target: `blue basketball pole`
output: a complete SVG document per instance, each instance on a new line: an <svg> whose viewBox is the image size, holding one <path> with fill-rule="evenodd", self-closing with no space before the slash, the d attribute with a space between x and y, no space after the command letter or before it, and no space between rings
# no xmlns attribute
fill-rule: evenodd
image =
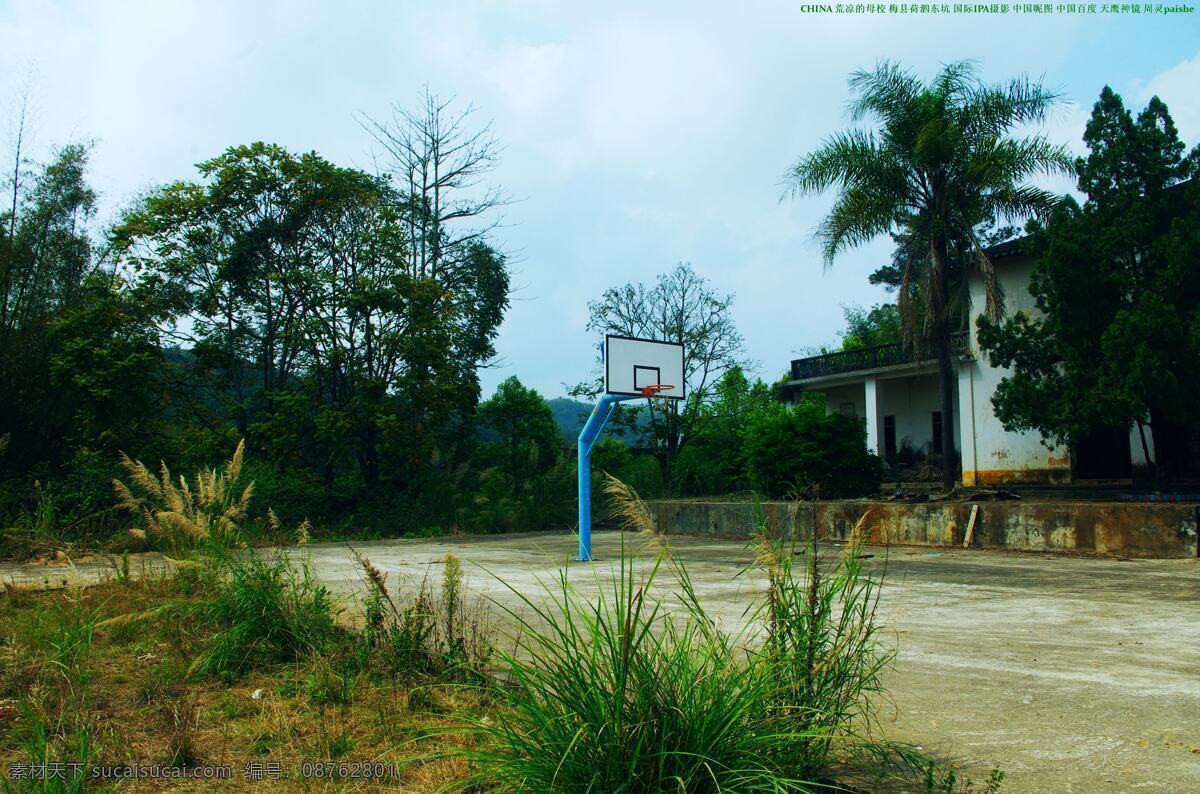
<svg viewBox="0 0 1200 794"><path fill-rule="evenodd" d="M590 455L595 444L618 403L638 398L631 396L605 394L594 408L580 433L578 440L578 527L579 541L577 561L592 561L591 524L591 500Z"/></svg>

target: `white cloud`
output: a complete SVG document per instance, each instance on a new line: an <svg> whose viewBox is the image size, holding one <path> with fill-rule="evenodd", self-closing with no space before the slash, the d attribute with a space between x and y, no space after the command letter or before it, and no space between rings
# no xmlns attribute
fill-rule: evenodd
<svg viewBox="0 0 1200 794"><path fill-rule="evenodd" d="M1137 103L1131 109L1135 115L1156 95L1167 105L1181 137L1190 148L1200 142L1200 51L1193 56L1154 76L1144 83L1137 82L1133 84Z"/></svg>

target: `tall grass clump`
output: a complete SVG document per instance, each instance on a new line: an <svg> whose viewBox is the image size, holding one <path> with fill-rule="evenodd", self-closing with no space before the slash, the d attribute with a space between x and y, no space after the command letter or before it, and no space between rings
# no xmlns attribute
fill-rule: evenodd
<svg viewBox="0 0 1200 794"><path fill-rule="evenodd" d="M521 606L508 612L515 626L513 652L500 654L501 675L488 691L499 707L497 718L472 722L478 742L469 755L476 768L475 782L504 791L591 792L712 791L828 791L833 768L855 754L850 747L869 743L870 695L879 691L879 674L892 658L877 642L876 607L879 583L864 572L860 559L861 531L836 561L823 568L813 552L799 571L792 566L793 548L770 537L760 517L756 567L766 577L766 589L738 631L725 631L698 600L686 568L653 531L645 506L630 487L610 477L606 487L616 514L654 544L655 556L640 563L625 543L608 581L593 569L595 592L570 580L565 570L537 596L512 589ZM654 586L665 575L679 603L669 605L653 594Z"/></svg>
<svg viewBox="0 0 1200 794"><path fill-rule="evenodd" d="M297 563L282 551L267 555L214 548L200 561L188 561L189 576L196 580L195 594L189 598L170 600L147 611L115 617L102 624L115 628L135 622L160 621L186 627L201 648L187 675L233 678L253 669L299 660L326 647L338 635L333 597L328 590L314 581L308 561Z"/></svg>
<svg viewBox="0 0 1200 794"><path fill-rule="evenodd" d="M502 677L491 692L501 714L494 720L474 723L481 740L472 754L479 782L506 791L763 791L802 790L806 784L778 762L784 745L795 740L787 726L771 722L772 682L744 646L747 635L723 633L699 604L686 573L663 549L643 568L625 547L608 583L595 574L595 595L570 580L564 570L539 598L512 588L522 607L508 612L516 627L513 652L500 654ZM650 591L668 568L674 572L681 608L675 615ZM626 518L643 515L631 490L610 478L608 491Z"/></svg>
<svg viewBox="0 0 1200 794"><path fill-rule="evenodd" d="M881 582L865 572L861 556L868 513L861 517L836 560L822 560L815 536L804 547L803 577L798 576L794 564L798 556L794 542L772 536L759 508L756 512L757 566L767 575L767 590L760 604L760 616L767 632L758 661L769 670L775 686L771 696L775 718L791 725L798 738L790 750L794 764L805 776L819 776L832 765L862 751L876 757L887 750L872 737L875 697L883 693L880 677L895 655L878 641L880 628L876 618Z"/></svg>
<svg viewBox="0 0 1200 794"><path fill-rule="evenodd" d="M150 547L165 547L176 552L192 549L202 544L231 545L240 539L240 525L246 516L254 486L253 482L241 486L245 440L239 442L232 457L221 467L199 470L190 481L181 474L176 481L164 461L157 475L139 460L134 460L122 453L121 464L128 474L129 484L114 478L113 485L120 507L137 517L142 526L130 529L128 533L133 542Z"/></svg>

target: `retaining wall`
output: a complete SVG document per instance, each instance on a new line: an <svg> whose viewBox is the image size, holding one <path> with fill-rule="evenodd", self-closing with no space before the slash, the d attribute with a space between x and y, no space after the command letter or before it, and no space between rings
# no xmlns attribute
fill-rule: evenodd
<svg viewBox="0 0 1200 794"><path fill-rule="evenodd" d="M1199 508L1195 505L1168 504L1006 501L903 504L891 502L766 502L761 504L770 530L798 539L808 539L815 529L821 539L845 539L864 513L870 512L866 525L871 543L929 546L963 545L972 506L979 507L970 546L1030 551L1065 551L1141 557L1187 558L1200 556L1197 533ZM657 529L668 534L708 535L731 538L746 537L754 533L754 504L740 502L654 501L647 503Z"/></svg>

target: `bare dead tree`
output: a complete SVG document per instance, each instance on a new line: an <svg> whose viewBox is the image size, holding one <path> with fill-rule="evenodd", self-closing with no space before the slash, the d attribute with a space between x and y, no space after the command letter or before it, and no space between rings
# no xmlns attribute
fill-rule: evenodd
<svg viewBox="0 0 1200 794"><path fill-rule="evenodd" d="M12 285L14 264L12 247L15 243L23 172L28 163L23 150L25 143L29 113L30 98L32 90L32 77L27 79L19 100L13 132L13 160L11 182L11 199L4 250L0 257L0 328L7 329L10 299L9 293Z"/></svg>
<svg viewBox="0 0 1200 794"><path fill-rule="evenodd" d="M499 165L501 149L489 122L473 127L474 105L468 105L460 112L453 111L454 97L444 100L425 88L415 108L393 105L391 118L382 120L363 115L359 122L389 154L390 177L408 203L405 214L408 223L412 275L440 279L447 264L459 264L469 253L472 243L481 242L500 222L498 217L485 217L511 201L504 189L484 179Z"/></svg>

